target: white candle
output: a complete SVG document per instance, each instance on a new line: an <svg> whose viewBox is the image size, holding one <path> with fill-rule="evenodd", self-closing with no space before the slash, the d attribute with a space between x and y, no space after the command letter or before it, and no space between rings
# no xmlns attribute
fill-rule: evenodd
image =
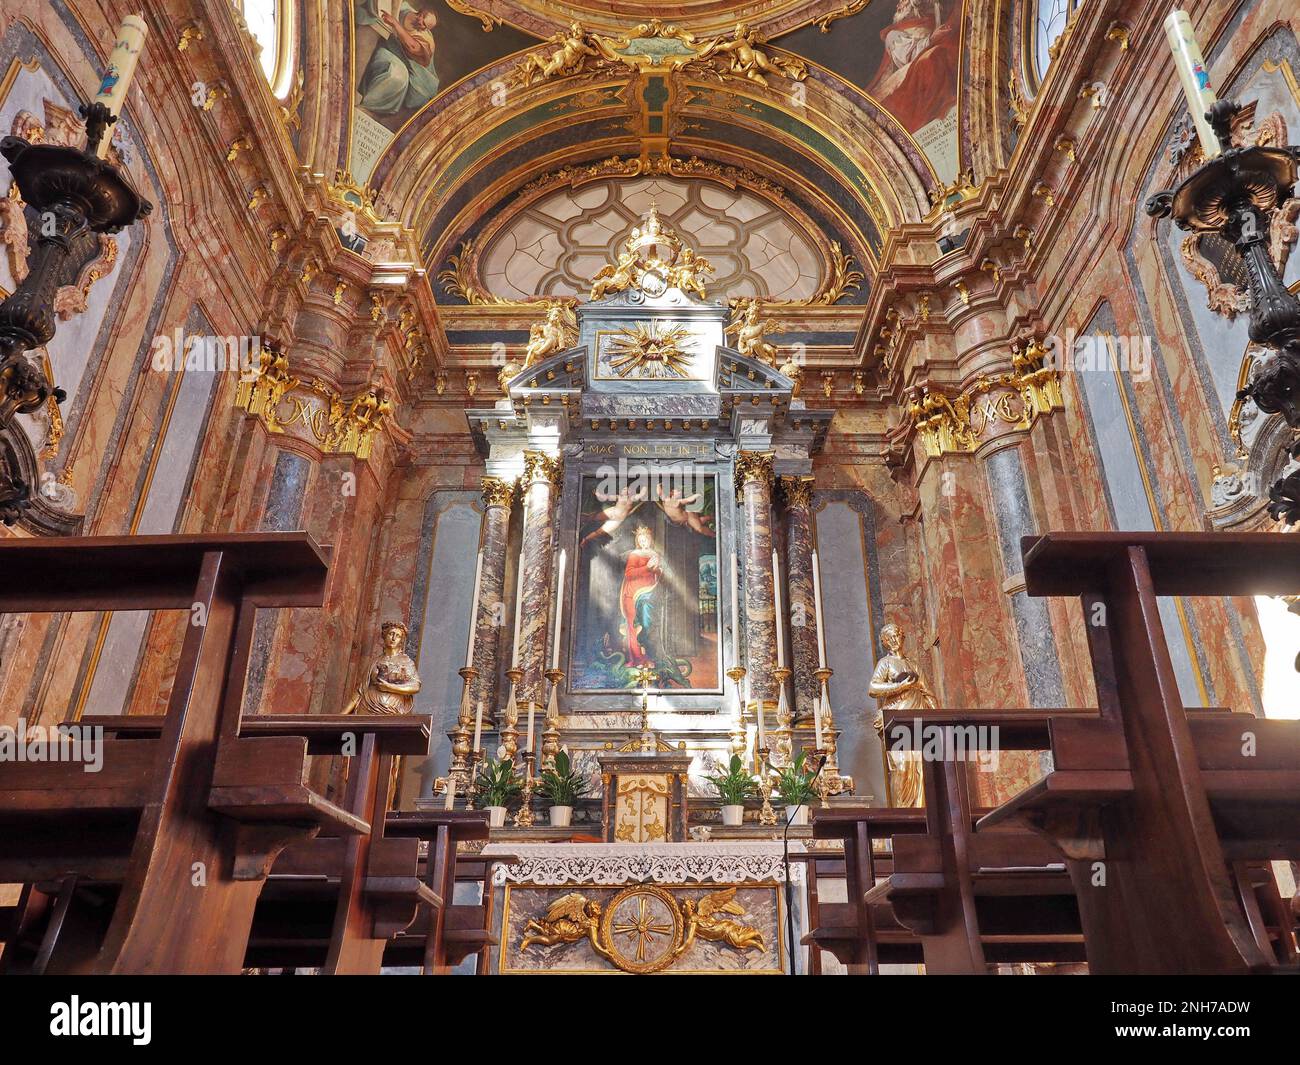
<svg viewBox="0 0 1300 1065"><path fill-rule="evenodd" d="M554 616L552 663L552 670L558 670L559 666L561 642L564 577L566 565L566 554L562 548L559 556L558 571L555 594L556 602Z"/></svg>
<svg viewBox="0 0 1300 1065"><path fill-rule="evenodd" d="M733 554L731 570L730 592L731 596L732 645L731 649L733 665L740 665L739 643L740 611L738 592L738 571L739 565L738 556Z"/></svg>
<svg viewBox="0 0 1300 1065"><path fill-rule="evenodd" d="M477 612L480 594L483 559L483 551L480 547L477 557L471 615L471 621L465 667L472 668L476 640L477 620Z"/></svg>
<svg viewBox="0 0 1300 1065"><path fill-rule="evenodd" d="M525 746L525 751L532 751L534 747L534 731L535 709L536 703L529 701L527 738Z"/></svg>
<svg viewBox="0 0 1300 1065"><path fill-rule="evenodd" d="M815 732L815 745L818 750L823 749L822 708L821 695L815 696L813 709Z"/></svg>
<svg viewBox="0 0 1300 1065"><path fill-rule="evenodd" d="M776 664L778 668L784 668L783 632L782 615L781 577L777 550L773 548L772 557L772 567L775 620Z"/></svg>
<svg viewBox="0 0 1300 1065"><path fill-rule="evenodd" d="M511 662L512 668L519 668L519 647L522 612L522 597L524 574L524 561L522 547L518 561L517 584L515 598L515 616L512 643Z"/></svg>
<svg viewBox="0 0 1300 1065"><path fill-rule="evenodd" d="M760 748L766 748L765 729L763 704L761 700L756 703L756 708L758 731L758 744ZM750 700L750 681L748 676L746 676L745 683L745 699L746 705Z"/></svg>
<svg viewBox="0 0 1300 1065"><path fill-rule="evenodd" d="M456 792L456 776L454 773L448 775L446 783L446 792L444 804L444 809L449 810L453 809Z"/></svg>
<svg viewBox="0 0 1300 1065"><path fill-rule="evenodd" d="M115 45L108 62L95 101L104 104L112 115L119 116L148 32L148 28L141 15L127 15L117 30ZM99 158L105 158L111 137L107 129L98 146L97 154Z"/></svg>
<svg viewBox="0 0 1300 1065"><path fill-rule="evenodd" d="M476 716L473 751L477 752L482 749L483 702L480 696L476 710Z"/></svg>
<svg viewBox="0 0 1300 1065"><path fill-rule="evenodd" d="M1164 23L1165 32L1174 57L1179 78L1206 159L1219 155L1222 146L1204 114L1216 101L1216 95L1211 87L1204 59L1194 33L1187 11L1175 10L1168 15Z"/></svg>
<svg viewBox="0 0 1300 1065"><path fill-rule="evenodd" d="M827 666L825 644L822 601L819 571L818 552L814 549L811 554L815 607L815 612L819 660L819 668L824 670Z"/></svg>

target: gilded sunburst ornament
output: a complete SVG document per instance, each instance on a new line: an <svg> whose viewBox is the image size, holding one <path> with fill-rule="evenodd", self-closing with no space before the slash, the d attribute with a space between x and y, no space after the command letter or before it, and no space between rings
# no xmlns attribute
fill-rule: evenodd
<svg viewBox="0 0 1300 1065"><path fill-rule="evenodd" d="M610 367L621 378L633 377L643 379L670 378L683 378L688 376L691 360L689 349L691 338L690 330L682 326L668 326L661 329L656 322L636 324L622 329L609 341Z"/></svg>

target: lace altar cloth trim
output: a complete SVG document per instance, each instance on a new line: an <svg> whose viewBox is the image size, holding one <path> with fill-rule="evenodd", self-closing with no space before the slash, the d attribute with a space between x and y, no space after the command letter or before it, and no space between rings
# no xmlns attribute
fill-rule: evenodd
<svg viewBox="0 0 1300 1065"><path fill-rule="evenodd" d="M521 883L544 886L587 884L610 885L643 882L682 884L693 882L730 884L751 881L785 881L782 844L767 841L748 843L576 844L490 844L483 849L484 856L494 853L517 855L519 862L495 867L494 884ZM803 863L791 863L792 880L803 881ZM790 842L790 855L805 851L802 842Z"/></svg>

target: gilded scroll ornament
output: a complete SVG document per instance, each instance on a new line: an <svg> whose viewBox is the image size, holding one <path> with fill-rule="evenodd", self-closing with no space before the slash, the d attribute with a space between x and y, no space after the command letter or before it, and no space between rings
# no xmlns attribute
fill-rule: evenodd
<svg viewBox="0 0 1300 1065"><path fill-rule="evenodd" d="M542 49L525 56L511 74L512 84L528 87L554 78L610 74L621 69L635 73L647 70L684 71L721 80L725 77L743 78L766 87L770 76L800 81L807 77L806 63L792 56L780 55L762 47L766 42L761 33L739 22L730 36L722 35L701 40L688 32L654 19L617 38L588 32L577 20L548 39ZM653 40L657 43L651 48L644 43Z"/></svg>
<svg viewBox="0 0 1300 1065"><path fill-rule="evenodd" d="M698 939L718 943L737 951L766 950L764 933L735 919L746 914L744 906L736 900L737 886L715 890L698 899L688 898L679 901L669 889L652 884L634 884L618 892L606 907L578 892L570 892L551 903L544 917L526 922L520 946L522 952L535 945L554 946L587 940L595 952L622 971L638 975L663 971L683 956Z"/></svg>

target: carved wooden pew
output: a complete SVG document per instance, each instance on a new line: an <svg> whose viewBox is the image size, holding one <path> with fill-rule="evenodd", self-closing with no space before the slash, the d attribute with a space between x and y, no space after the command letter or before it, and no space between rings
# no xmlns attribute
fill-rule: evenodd
<svg viewBox="0 0 1300 1065"><path fill-rule="evenodd" d="M888 963L920 962L920 943L912 932L897 923L886 904L868 905L866 895L880 878L892 871L892 854L878 854L875 844L903 835L926 831L926 811L908 808L823 807L812 810L813 838L842 840L846 903L811 901L824 857L811 850L806 856L809 865L810 931L801 941L815 952L824 948L847 966L850 973L876 974L881 961Z"/></svg>
<svg viewBox="0 0 1300 1065"><path fill-rule="evenodd" d="M1300 722L1186 712L1182 707L1157 605L1157 596L1289 594L1300 592L1300 537L1275 534L1051 534L1022 540L1028 591L1033 595L1078 595L1082 598L1100 706L1098 721L1053 721L1050 730L1055 769L1047 777L980 821L981 830L1018 822L1040 833L1068 856L1087 944L1090 971L1098 973L1261 972L1294 960L1294 938L1283 928L1274 942L1252 911L1246 863L1300 856Z"/></svg>
<svg viewBox="0 0 1300 1065"><path fill-rule="evenodd" d="M325 799L305 785L308 738L300 733L301 719L242 727L241 706L257 607L313 607L322 604L328 569L321 551L304 533L0 541L0 613L124 610L185 610L190 616L165 717L131 733L131 719L114 718L114 733L103 738L103 770L86 774L78 763L0 762L0 881L57 886L55 892L29 888L10 934L41 935L34 957L44 972L237 972L265 871L283 847L327 829L342 836L367 833L366 820ZM10 943L3 964L20 966L27 954Z"/></svg>
<svg viewBox="0 0 1300 1065"><path fill-rule="evenodd" d="M1071 882L1060 854L1025 826L1013 825L997 831L975 832L980 813L970 801L973 750L964 758L925 759L922 767L925 797L926 832L893 841L893 867L887 882L867 892L868 903L887 900L897 920L920 936L927 973L985 973L992 962L1083 961L1083 941ZM898 711L884 715L886 740L903 738L918 750L939 734L950 751L962 730L996 729L997 751L1047 749L1049 721L1097 717L1093 710L1063 709L1044 711Z"/></svg>
<svg viewBox="0 0 1300 1065"><path fill-rule="evenodd" d="M384 956L386 965L419 966L426 975L444 974L472 954L479 954L485 963L487 949L499 942L491 932L492 912L491 872L495 864L512 864L513 858L506 856L457 855L460 842L486 841L489 837L486 811L426 811L394 813L389 816L387 829L390 835L427 843L425 882L439 895L440 906L424 906L414 922L390 940ZM457 904L454 899L456 881L473 879L483 882L483 898L478 904Z"/></svg>

